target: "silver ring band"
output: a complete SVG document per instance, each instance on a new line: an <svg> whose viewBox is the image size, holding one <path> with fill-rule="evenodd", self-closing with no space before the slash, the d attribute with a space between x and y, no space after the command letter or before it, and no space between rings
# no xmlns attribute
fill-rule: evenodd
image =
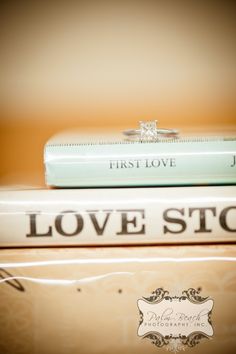
<svg viewBox="0 0 236 354"><path fill-rule="evenodd" d="M174 129L157 129L154 131L158 134L164 134L168 135L171 134L175 135L179 133L178 130ZM141 132L141 130L139 129L131 129L123 131L123 134L129 136L139 135Z"/></svg>

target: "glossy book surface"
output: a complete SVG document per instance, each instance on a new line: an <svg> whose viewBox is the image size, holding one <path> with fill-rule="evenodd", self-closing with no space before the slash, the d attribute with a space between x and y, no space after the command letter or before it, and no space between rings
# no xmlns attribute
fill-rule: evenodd
<svg viewBox="0 0 236 354"><path fill-rule="evenodd" d="M74 132L60 135L53 138L46 144L44 158L46 173L46 183L51 186L66 187L136 186L177 185L222 184L231 184L236 183L236 137L190 137L175 139L162 139L157 142L143 142L137 141L131 142L111 135L103 136L98 135L88 136L83 136Z"/></svg>
<svg viewBox="0 0 236 354"><path fill-rule="evenodd" d="M221 245L203 246L135 247L23 249L0 250L0 318L3 323L0 334L0 353L48 354L55 353L60 354L123 353L127 354L160 353L183 353L234 354L236 346L236 321L235 317L236 305L236 245Z"/></svg>

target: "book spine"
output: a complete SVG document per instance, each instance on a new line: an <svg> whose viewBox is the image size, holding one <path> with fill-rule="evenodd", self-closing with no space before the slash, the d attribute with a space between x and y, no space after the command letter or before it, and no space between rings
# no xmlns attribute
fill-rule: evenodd
<svg viewBox="0 0 236 354"><path fill-rule="evenodd" d="M1 227L0 240L1 247L28 246L102 245L147 244L153 244L221 242L236 242L236 186L217 187L190 187L168 188L93 189L71 190L45 190L18 192L1 192L0 201L0 223Z"/></svg>
<svg viewBox="0 0 236 354"><path fill-rule="evenodd" d="M162 186L175 185L194 185L231 184L236 183L236 140L221 140L217 141L203 141L160 143L101 144L81 145L69 145L47 146L45 152L46 181L48 185L63 187L130 186L151 186L158 185Z"/></svg>

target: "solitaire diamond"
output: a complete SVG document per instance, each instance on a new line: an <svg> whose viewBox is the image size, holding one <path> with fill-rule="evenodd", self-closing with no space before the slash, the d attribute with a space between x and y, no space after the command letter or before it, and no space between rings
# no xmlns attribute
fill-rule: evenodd
<svg viewBox="0 0 236 354"><path fill-rule="evenodd" d="M148 141L149 142L158 142L160 137L169 138L174 138L178 137L178 130L174 129L158 129L157 126L157 120L153 120L155 121L139 121L139 129L131 129L123 131L123 135L124 134L128 136L130 140L135 140L135 139L142 142Z"/></svg>
<svg viewBox="0 0 236 354"><path fill-rule="evenodd" d="M140 137L141 141L154 141L158 140L157 119L153 121L141 121L139 122L140 126Z"/></svg>

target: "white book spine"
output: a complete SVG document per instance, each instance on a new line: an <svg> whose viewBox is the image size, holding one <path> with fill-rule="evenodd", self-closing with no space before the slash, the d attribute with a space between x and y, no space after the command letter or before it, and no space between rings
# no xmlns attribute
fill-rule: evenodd
<svg viewBox="0 0 236 354"><path fill-rule="evenodd" d="M223 242L236 242L236 186L214 186L209 187L187 187L100 189L36 190L0 191L0 247L28 246L32 247L39 246L65 246L100 245L151 244Z"/></svg>

